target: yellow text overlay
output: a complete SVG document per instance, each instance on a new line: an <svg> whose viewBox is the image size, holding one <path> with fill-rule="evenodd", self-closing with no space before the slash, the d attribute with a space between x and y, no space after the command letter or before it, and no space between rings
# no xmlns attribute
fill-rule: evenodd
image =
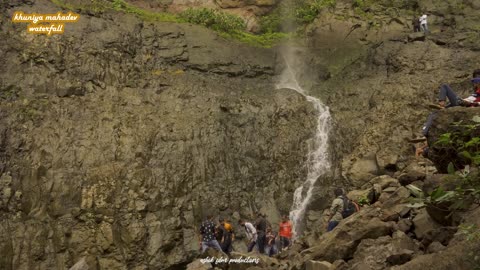
<svg viewBox="0 0 480 270"><path fill-rule="evenodd" d="M30 33L41 34L45 34L49 36L55 34L60 34L64 33L65 23L72 23L78 21L80 17L80 15L71 12L65 13L58 12L54 14L26 13L21 12L23 11L16 11L12 17L12 22L17 23L29 23L26 30Z"/></svg>

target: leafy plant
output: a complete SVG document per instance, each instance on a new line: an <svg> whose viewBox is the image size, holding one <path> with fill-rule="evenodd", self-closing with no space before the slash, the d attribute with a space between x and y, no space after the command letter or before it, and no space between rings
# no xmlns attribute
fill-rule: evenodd
<svg viewBox="0 0 480 270"><path fill-rule="evenodd" d="M365 196L361 196L358 200L358 204L361 206L368 205L370 204L370 200L368 199L367 195L363 195Z"/></svg>
<svg viewBox="0 0 480 270"><path fill-rule="evenodd" d="M265 16L260 17L259 22L260 28L262 33L271 33L280 32L283 20L282 16L279 11L275 11L270 14Z"/></svg>
<svg viewBox="0 0 480 270"><path fill-rule="evenodd" d="M336 0L311 0L307 1L301 1L299 5L295 7L294 11L296 22L302 24L307 24L313 22L323 8L330 7L335 7L336 4Z"/></svg>
<svg viewBox="0 0 480 270"><path fill-rule="evenodd" d="M121 11L132 14L136 15L142 19L148 21L154 21L175 22L181 22L180 18L173 14L162 12L154 12L139 8L126 2L123 0L113 0L111 7L112 8L117 11Z"/></svg>
<svg viewBox="0 0 480 270"><path fill-rule="evenodd" d="M464 235L467 242L470 246L470 250L467 255L466 259L471 263L472 269L473 270L480 270L480 263L479 250L480 244L479 246L480 240L480 229L477 225L473 224L462 224L459 226L459 230L460 234Z"/></svg>
<svg viewBox="0 0 480 270"><path fill-rule="evenodd" d="M452 123L452 131L440 135L438 139L434 144L435 149L447 157L453 157L454 160L448 165L458 167L465 164L473 165L477 166L480 165L480 120L477 115L472 118L471 123L464 123L463 121ZM449 171L453 170L455 168L449 168Z"/></svg>
<svg viewBox="0 0 480 270"><path fill-rule="evenodd" d="M437 188L427 196L423 198L421 197L413 199L410 206L418 208L427 205L425 204L438 205L447 205L449 209L452 213L456 211L468 209L472 204L480 204L480 180L478 172L472 173L463 172L463 173L452 175L454 178L456 186L454 190L446 190L441 187Z"/></svg>

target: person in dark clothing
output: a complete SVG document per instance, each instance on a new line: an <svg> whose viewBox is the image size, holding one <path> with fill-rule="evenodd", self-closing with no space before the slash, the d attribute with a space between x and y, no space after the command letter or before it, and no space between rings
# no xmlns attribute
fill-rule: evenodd
<svg viewBox="0 0 480 270"><path fill-rule="evenodd" d="M480 69L473 72L473 79L471 79L474 91L470 96L464 99L459 98L456 93L452 90L450 86L446 85L441 85L439 93L439 103L438 108L441 109L458 106L472 107L476 107L480 105ZM431 126L436 116L436 112L432 112L427 118L427 120L422 130L422 134L426 137ZM445 103L448 98L449 104Z"/></svg>
<svg viewBox="0 0 480 270"><path fill-rule="evenodd" d="M266 237L265 254L268 256L272 256L276 254L277 254L276 241L275 243L276 235L272 230L271 227L268 227L266 233Z"/></svg>
<svg viewBox="0 0 480 270"><path fill-rule="evenodd" d="M330 214L328 219L327 228L327 232L332 231L339 223L343 218L342 213L344 209L344 205L342 196L344 195L343 189L339 188L334 189L334 194L336 198L333 200L332 205L330 209Z"/></svg>
<svg viewBox="0 0 480 270"><path fill-rule="evenodd" d="M200 227L201 241L201 251L202 253L206 251L206 249L210 247L222 252L222 250L218 242L215 237L215 227L216 227L213 221L213 215L208 215L206 220L202 223Z"/></svg>
<svg viewBox="0 0 480 270"><path fill-rule="evenodd" d="M473 88L473 93L468 97L464 99L459 98L456 93L452 90L450 86L446 85L441 85L439 93L439 105L436 107L439 109L443 109L457 106L476 107L480 105L480 69L478 69L473 71L471 80ZM432 125L437 115L437 112L433 112L428 116L426 121L422 129L422 133L425 140ZM421 156L428 158L429 148L428 143L424 143L419 145L415 148L415 155L417 158ZM449 104L445 103L448 98Z"/></svg>
<svg viewBox="0 0 480 270"><path fill-rule="evenodd" d="M226 254L230 254L233 248L232 247L232 242L234 238L234 233L232 225L228 223L226 219L222 219L221 221L221 225L223 234L223 237L222 242L220 242L222 249Z"/></svg>
<svg viewBox="0 0 480 270"><path fill-rule="evenodd" d="M414 31L415 32L419 32L421 31L420 26L420 22L417 16L414 16L413 20L412 18L412 24Z"/></svg>
<svg viewBox="0 0 480 270"><path fill-rule="evenodd" d="M266 234L267 226L267 222L266 220L261 213L258 213L257 218L255 222L255 226L257 231L258 236L257 243L259 251L259 253L264 254L265 252Z"/></svg>
<svg viewBox="0 0 480 270"><path fill-rule="evenodd" d="M222 242L223 244L226 235L226 231L223 226L224 225L220 224L216 226L215 230L215 234L217 242L219 243L222 248ZM222 249L223 251L223 248Z"/></svg>

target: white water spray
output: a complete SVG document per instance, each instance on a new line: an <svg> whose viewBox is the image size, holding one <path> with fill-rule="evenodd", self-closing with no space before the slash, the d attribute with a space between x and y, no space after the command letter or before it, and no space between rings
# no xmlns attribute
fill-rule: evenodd
<svg viewBox="0 0 480 270"><path fill-rule="evenodd" d="M311 145L310 143L310 150L308 155L307 166L308 171L306 180L301 186L296 189L294 193L293 204L290 213L290 218L293 224L293 237L296 238L301 232L302 221L307 207L310 201L315 183L319 177L330 169L330 164L328 152L328 138L330 123L330 113L328 107L323 104L319 99L308 95L305 91L299 84L296 78L296 74L294 69L292 69L291 64L288 58L284 57L286 63L286 67L280 76L279 81L276 86L277 89L286 88L292 89L305 96L307 100L313 104L318 113L316 132Z"/></svg>

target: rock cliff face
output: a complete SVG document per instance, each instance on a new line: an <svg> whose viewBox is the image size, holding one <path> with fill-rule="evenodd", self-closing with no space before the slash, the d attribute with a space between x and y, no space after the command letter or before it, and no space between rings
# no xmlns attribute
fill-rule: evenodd
<svg viewBox="0 0 480 270"><path fill-rule="evenodd" d="M197 225L205 213L212 210L226 216L249 216L256 210L268 211L272 218L278 218L279 211L289 211L294 189L302 182L306 173L303 165L308 151L308 142L315 130L316 112L303 96L290 89L276 90L272 81L274 54L270 51L250 48L224 41L205 29L185 25L145 24L132 17L108 15L103 19L84 15L78 23L68 25L64 35L57 37L36 36L25 33L25 26L3 22L0 47L2 62L0 76L2 98L1 105L1 216L1 269L66 269L82 257L100 269L163 269L181 265L198 251ZM1 12L6 16L19 7L25 12L55 10L47 1L36 1L32 6L13 7Z"/></svg>
<svg viewBox="0 0 480 270"><path fill-rule="evenodd" d="M105 13L100 18L84 14L78 23L66 25L65 35L48 37L26 34L24 25L1 21L0 48L0 269L66 269L82 258L94 269L182 269L195 256L198 249L196 229L202 216L212 210L235 219L248 216L257 210L268 213L270 221L277 223L279 213L289 211L293 193L306 176L305 162L316 123L316 112L303 96L289 89L275 90L273 77L283 68L276 50L254 48L228 41L203 28L184 24L146 23L125 14ZM371 6L372 18L366 18L352 12L351 1L338 1L336 8L322 13L307 30L306 47L295 50L301 85L330 105L334 121L331 144L337 185L363 187L381 175L380 180L395 178L409 182L420 180L419 167L410 163L413 153L405 139L418 134L429 110L426 105L434 100L440 83L448 81L461 96L468 92L471 70L480 67L477 26L472 18L479 1L468 1L464 6L434 5L432 1L418 1L418 5L432 11L431 36L410 34L407 11L386 9L386 3ZM393 195L392 203L381 209L390 211L387 216L373 206L362 214L368 220L345 223L346 234L338 233L322 237L334 244L337 239L346 240L337 254L317 245L318 237L306 238L313 259L357 259L350 263L361 266L376 245L391 247L391 241L404 241L404 234L391 234L401 222L395 204L409 196L404 187L385 185L384 202ZM322 211L330 200L324 195L332 185L329 179L321 179L307 214L307 227L313 231L321 227ZM15 9L26 12L50 12L58 9L47 0L1 2L0 13L7 19ZM384 267L389 256L409 256L399 246L393 254L384 254L374 267ZM239 1L221 1L221 6L244 5ZM403 217L403 223L410 232L411 221ZM349 230L366 226L368 233ZM151 3L146 1L131 1L140 6ZM419 261L429 264L430 256Z"/></svg>

